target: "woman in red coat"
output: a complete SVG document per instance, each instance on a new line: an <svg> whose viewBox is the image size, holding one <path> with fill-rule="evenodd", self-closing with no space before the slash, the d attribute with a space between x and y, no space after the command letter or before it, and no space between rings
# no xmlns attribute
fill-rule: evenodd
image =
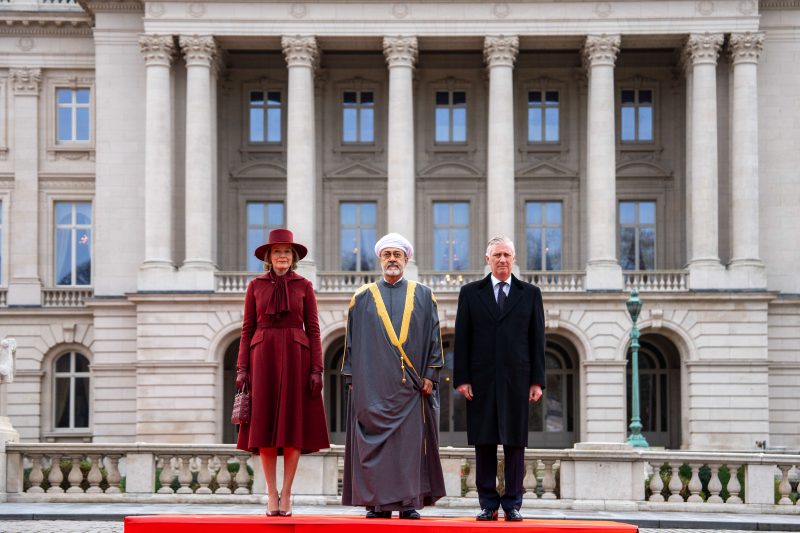
<svg viewBox="0 0 800 533"><path fill-rule="evenodd" d="M237 448L260 454L268 489L267 514L273 516L291 516L291 489L300 454L313 452L329 447L324 407L321 395L323 364L316 300L311 282L294 272L297 262L307 254L307 249L294 241L292 232L283 228L270 231L269 241L255 250L255 256L265 262L268 272L250 281L246 292L241 340L237 363L236 389L248 382L251 392L251 421L240 426ZM276 473L277 456L282 454L284 458L284 475L280 495L277 490Z"/></svg>

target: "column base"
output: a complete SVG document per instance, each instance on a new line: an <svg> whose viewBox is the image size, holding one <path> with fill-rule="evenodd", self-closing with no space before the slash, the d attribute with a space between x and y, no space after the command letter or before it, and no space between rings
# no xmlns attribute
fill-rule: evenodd
<svg viewBox="0 0 800 533"><path fill-rule="evenodd" d="M621 266L616 260L607 260L590 260L587 264L585 283L586 290L622 291L623 287L623 278Z"/></svg>
<svg viewBox="0 0 800 533"><path fill-rule="evenodd" d="M756 259L733 259L728 266L729 288L734 289L757 290L767 290L767 282L766 269L763 261Z"/></svg>
<svg viewBox="0 0 800 533"><path fill-rule="evenodd" d="M173 286L176 269L174 265L171 261L161 260L152 260L143 262L140 266L137 279L137 291L167 291L172 290Z"/></svg>
<svg viewBox="0 0 800 533"><path fill-rule="evenodd" d="M41 306L42 302L42 286L41 281L37 278L12 278L9 284L7 292L7 306Z"/></svg>
<svg viewBox="0 0 800 533"><path fill-rule="evenodd" d="M315 261L301 260L297 266L296 273L309 280L310 280L313 286L317 288L317 269Z"/></svg>
<svg viewBox="0 0 800 533"><path fill-rule="evenodd" d="M722 290L728 288L728 277L724 266L722 266L718 258L706 258L691 260L688 265L689 275L689 290Z"/></svg>

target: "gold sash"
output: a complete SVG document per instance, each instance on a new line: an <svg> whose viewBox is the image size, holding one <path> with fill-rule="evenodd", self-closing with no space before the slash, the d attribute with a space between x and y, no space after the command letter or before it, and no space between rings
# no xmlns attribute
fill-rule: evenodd
<svg viewBox="0 0 800 533"><path fill-rule="evenodd" d="M370 283L369 288L376 306L377 312L383 323L385 329L389 337L390 343L399 350L401 357L400 359L402 372L402 383L406 383L405 368L407 365L419 379L419 375L403 349L403 345L406 341L408 337L411 317L413 311L416 282L408 281L406 293L404 312L402 317L400 334L399 339L393 326L384 302L376 283Z"/></svg>

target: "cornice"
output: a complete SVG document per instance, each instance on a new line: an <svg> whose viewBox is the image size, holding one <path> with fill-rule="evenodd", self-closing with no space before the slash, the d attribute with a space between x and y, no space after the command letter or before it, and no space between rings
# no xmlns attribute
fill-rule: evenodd
<svg viewBox="0 0 800 533"><path fill-rule="evenodd" d="M4 12L2 23L0 23L0 35L67 36L91 36L93 23L91 17L83 13L71 13L67 14L49 13Z"/></svg>
<svg viewBox="0 0 800 533"><path fill-rule="evenodd" d="M772 10L781 10L800 9L800 0L759 0L759 11Z"/></svg>
<svg viewBox="0 0 800 533"><path fill-rule="evenodd" d="M116 12L143 13L144 9L144 2L140 0L77 0L78 4L89 14L93 15L98 12Z"/></svg>
<svg viewBox="0 0 800 533"><path fill-rule="evenodd" d="M489 68L496 66L513 66L517 57L519 49L519 40L517 36L487 36L484 40L484 60Z"/></svg>

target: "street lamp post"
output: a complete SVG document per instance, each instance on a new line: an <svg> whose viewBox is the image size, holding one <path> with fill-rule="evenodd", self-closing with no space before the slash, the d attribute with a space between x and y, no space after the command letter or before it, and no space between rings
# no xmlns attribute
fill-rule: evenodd
<svg viewBox="0 0 800 533"><path fill-rule="evenodd" d="M638 356L639 344L639 332L636 323L638 319L643 303L639 298L637 289L632 289L630 298L626 302L627 309L629 313L633 323L632 329L630 334L632 355L632 380L631 421L629 426L630 432L627 442L636 448L647 448L649 445L645 438L641 433L642 427L640 416L639 381Z"/></svg>

